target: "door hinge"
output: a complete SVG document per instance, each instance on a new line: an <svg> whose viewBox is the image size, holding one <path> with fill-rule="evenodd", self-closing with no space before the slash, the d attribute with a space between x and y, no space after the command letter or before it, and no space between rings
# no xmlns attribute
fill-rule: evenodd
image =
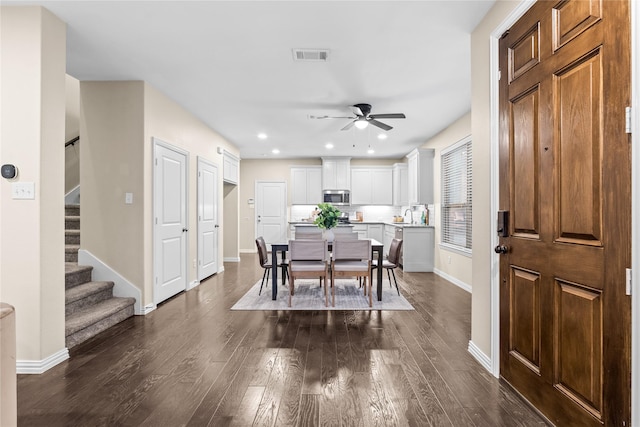
<svg viewBox="0 0 640 427"><path fill-rule="evenodd" d="M155 164L157 167L158 163L158 159L157 158L153 159L155 160Z"/></svg>
<svg viewBox="0 0 640 427"><path fill-rule="evenodd" d="M626 270L626 295L632 295L632 270L628 268Z"/></svg>
<svg viewBox="0 0 640 427"><path fill-rule="evenodd" d="M625 108L625 131L628 135L632 133L632 107L629 106Z"/></svg>
<svg viewBox="0 0 640 427"><path fill-rule="evenodd" d="M497 80L500 81L501 79L501 70L498 70L497 76Z"/></svg>

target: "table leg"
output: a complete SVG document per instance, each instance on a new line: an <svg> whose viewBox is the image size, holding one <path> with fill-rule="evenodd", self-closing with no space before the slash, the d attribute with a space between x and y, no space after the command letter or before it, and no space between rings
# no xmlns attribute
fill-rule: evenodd
<svg viewBox="0 0 640 427"><path fill-rule="evenodd" d="M378 255L378 259L377 278L377 293L378 301L382 301L382 274L383 266L382 268L383 262L383 250L379 250L377 251Z"/></svg>
<svg viewBox="0 0 640 427"><path fill-rule="evenodd" d="M278 251L273 248L272 249L272 300L276 300L277 298L277 293L278 289L277 282L278 284L277 278L278 274L277 273L278 268L277 267L277 252Z"/></svg>

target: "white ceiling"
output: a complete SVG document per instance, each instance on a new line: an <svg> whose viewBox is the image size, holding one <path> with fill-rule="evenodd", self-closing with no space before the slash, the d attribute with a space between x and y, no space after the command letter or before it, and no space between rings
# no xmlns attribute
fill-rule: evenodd
<svg viewBox="0 0 640 427"><path fill-rule="evenodd" d="M466 1L78 1L2 2L6 4L42 4L68 24L67 73L80 80L144 80L170 97L238 147L242 158L276 158L336 156L400 158L470 110L470 34L495 1ZM385 132L371 126L364 130L340 131L350 120L312 120L309 115L350 116L349 106L356 103L372 103L372 114L405 112L407 119L379 119L395 128ZM330 59L326 62L293 62L292 48L330 48ZM386 133L388 137L384 142L377 138L378 133ZM263 141L256 137L261 131L269 136ZM327 141L335 145L332 151L325 148ZM366 154L370 145L376 154ZM278 147L280 155L271 154Z"/></svg>

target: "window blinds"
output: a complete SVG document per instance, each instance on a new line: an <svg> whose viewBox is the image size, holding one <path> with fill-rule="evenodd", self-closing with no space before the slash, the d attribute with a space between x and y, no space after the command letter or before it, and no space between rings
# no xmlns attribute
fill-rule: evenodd
<svg viewBox="0 0 640 427"><path fill-rule="evenodd" d="M442 243L455 246L462 249L471 250L472 246L472 147L470 138L466 138L441 152L441 177L442 189L441 220L442 231L441 235Z"/></svg>

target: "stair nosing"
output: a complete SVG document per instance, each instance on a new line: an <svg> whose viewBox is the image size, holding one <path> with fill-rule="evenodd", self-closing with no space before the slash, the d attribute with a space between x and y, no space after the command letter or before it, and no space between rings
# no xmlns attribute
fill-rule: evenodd
<svg viewBox="0 0 640 427"><path fill-rule="evenodd" d="M65 325L65 336L69 336L94 324L130 306L135 304L135 298L125 297L114 297L90 306L70 315L66 318ZM107 310L103 316L95 321L89 322L87 321L92 319L94 314L107 305Z"/></svg>
<svg viewBox="0 0 640 427"><path fill-rule="evenodd" d="M114 283L111 281L89 281L91 282L86 282L71 288L68 288L65 293L65 304L69 304L90 296L104 291L110 289L114 288ZM74 299L67 299L70 293Z"/></svg>

